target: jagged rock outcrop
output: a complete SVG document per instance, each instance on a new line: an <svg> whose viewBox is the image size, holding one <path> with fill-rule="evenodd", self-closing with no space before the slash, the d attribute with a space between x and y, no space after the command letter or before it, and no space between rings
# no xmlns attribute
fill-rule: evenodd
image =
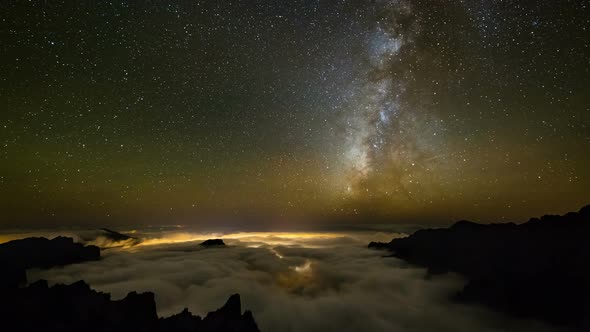
<svg viewBox="0 0 590 332"><path fill-rule="evenodd" d="M213 312L208 313L204 319L193 315L185 308L180 314L174 315L160 320L160 331L243 331L250 332L259 331L256 323L250 311L246 310L242 315L241 302L239 294L233 294L228 300L223 307Z"/></svg>
<svg viewBox="0 0 590 332"><path fill-rule="evenodd" d="M0 288L2 295L0 302L0 320L3 330L12 331L58 331L62 332L77 331L102 332L106 331L179 332L185 331L198 332L255 332L260 331L250 311L241 314L241 302L238 294L232 295L224 306L216 311L210 313L203 319L185 310L179 314L166 318L158 318L153 292L142 293L130 292L124 299L112 301L110 295L92 290L83 280L69 285L57 285L49 287L47 281L41 280L24 287L18 287L26 282L26 268L46 268L100 259L100 248L93 246L86 246L74 242L72 238L58 237L51 240L44 238L30 238L12 241L0 245L0 263L2 267L0 274Z"/></svg>
<svg viewBox="0 0 590 332"><path fill-rule="evenodd" d="M79 243L75 243L72 238L64 237L60 236L50 240L45 238L37 237L15 240L6 243L0 244L0 289L10 287L16 287L17 285L26 283L26 269L33 268L47 268L100 259L100 249L95 246L85 246Z"/></svg>
<svg viewBox="0 0 590 332"><path fill-rule="evenodd" d="M241 313L240 295L232 295L225 305L216 311L210 313L203 319L185 310L179 314L166 318L158 318L153 293L141 293L131 292L123 299L116 301L111 300L109 294L94 291L83 280L70 285L56 285L48 288L47 282L42 280L34 283L27 287L10 289L4 294L0 306L0 317L3 327L11 331L117 331L174 332L189 331L193 332L232 331L255 332L259 330L250 312Z"/></svg>
<svg viewBox="0 0 590 332"><path fill-rule="evenodd" d="M209 239L204 241L199 245L203 246L208 247L219 247L226 246L223 240L221 239Z"/></svg>
<svg viewBox="0 0 590 332"><path fill-rule="evenodd" d="M202 324L202 320L200 316L196 316L190 313L186 307L181 313L165 318L160 319L160 330L163 331L193 332L196 326L200 326Z"/></svg>
<svg viewBox="0 0 590 332"><path fill-rule="evenodd" d="M456 296L458 300L483 304L497 310L517 316L535 318L555 324L590 330L590 206L586 206L576 213L569 213L563 216L544 216L540 219L534 218L527 222L519 225L512 223L483 225L467 221L459 221L449 228L420 230L408 237L393 240L389 243L370 243L369 248L392 250L393 255L413 264L427 267L431 273L457 272L467 277L468 281L463 290Z"/></svg>

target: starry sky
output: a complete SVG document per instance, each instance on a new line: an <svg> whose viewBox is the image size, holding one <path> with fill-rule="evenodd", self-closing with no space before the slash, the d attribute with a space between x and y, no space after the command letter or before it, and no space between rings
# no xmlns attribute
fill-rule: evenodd
<svg viewBox="0 0 590 332"><path fill-rule="evenodd" d="M0 190L1 225L111 223L199 223L214 216L226 218L270 217L286 220L334 220L441 223L463 218L481 221L504 220L521 221L530 216L575 210L590 202L590 10L586 0L540 1L434 0L358 0L90 1L81 3L50 1L5 1L0 18Z"/></svg>

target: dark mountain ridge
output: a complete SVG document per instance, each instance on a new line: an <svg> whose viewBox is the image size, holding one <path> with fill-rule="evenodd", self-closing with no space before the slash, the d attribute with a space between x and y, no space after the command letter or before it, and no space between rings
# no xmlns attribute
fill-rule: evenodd
<svg viewBox="0 0 590 332"><path fill-rule="evenodd" d="M554 324L590 330L590 205L577 212L571 212L562 216L550 215L532 219L522 224L507 223L485 225L462 220L448 228L419 230L408 237L395 239L388 243L371 242L369 248L390 250L394 256L416 265L427 267L430 273L457 272L467 277L468 281L463 290L457 294L456 299L460 301L478 303L514 316L539 319Z"/></svg>
<svg viewBox="0 0 590 332"><path fill-rule="evenodd" d="M49 287L47 281L41 280L24 287L19 287L26 283L26 268L47 268L100 259L100 249L95 246L86 246L74 242L72 238L58 237L51 240L44 238L29 238L0 244L0 289L2 293L0 304L0 319L3 328L12 331L114 331L179 332L183 331L202 332L222 331L235 332L259 332L258 327L250 311L242 312L239 294L232 295L224 306L203 318L193 315L186 309L179 314L166 318L158 318L154 296L152 292L142 293L130 292L124 299L112 301L109 294L94 291L83 280L69 285L57 285Z"/></svg>
<svg viewBox="0 0 590 332"><path fill-rule="evenodd" d="M36 237L10 241L6 243L0 244L0 265L1 269L0 276L0 289L5 288L12 288L26 283L26 269L33 268L48 268L56 266L61 266L100 259L100 249L95 246L85 246L79 243L75 243L72 238L64 237L60 236L50 240L46 238Z"/></svg>
<svg viewBox="0 0 590 332"><path fill-rule="evenodd" d="M220 331L236 331L255 332L259 331L256 323L250 311L241 312L241 302L238 294L232 295L224 306L203 318L193 315L186 309L179 314L164 318L158 318L154 296L151 292L141 293L131 292L121 300L111 300L110 295L92 290L89 285L82 281L67 285L56 285L50 288L45 280L40 280L24 288L15 288L5 291L0 308L0 318L4 327L10 327L10 331L105 331L119 331L123 332L134 331L156 332L187 331L199 332Z"/></svg>

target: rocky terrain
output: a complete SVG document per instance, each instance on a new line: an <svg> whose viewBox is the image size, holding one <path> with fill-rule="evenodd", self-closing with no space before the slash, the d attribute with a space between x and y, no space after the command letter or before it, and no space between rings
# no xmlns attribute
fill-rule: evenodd
<svg viewBox="0 0 590 332"><path fill-rule="evenodd" d="M24 287L26 281L26 268L47 268L100 259L100 248L93 246L86 246L74 242L72 238L58 237L51 240L43 238L29 238L0 244L0 263L2 267L0 286L2 297L0 304L0 319L3 329L14 331L135 331L171 332L182 331L205 332L215 331L248 332L260 331L250 311L242 312L239 294L232 295L223 307L208 314L203 318L193 315L186 309L181 313L165 318L158 318L153 292L141 293L131 292L122 300L112 300L109 294L94 291L83 280L69 285L57 285L49 287L47 281L41 280Z"/></svg>
<svg viewBox="0 0 590 332"><path fill-rule="evenodd" d="M95 246L85 246L79 243L75 243L72 238L62 237L57 237L50 240L45 238L37 237L11 241L6 243L0 244L0 265L2 268L0 274L0 289L5 288L12 288L26 283L26 269L33 268L47 268L100 259L100 249Z"/></svg>
<svg viewBox="0 0 590 332"><path fill-rule="evenodd" d="M536 318L553 324L590 330L590 205L578 211L561 216L550 215L532 219L522 224L509 223L484 225L461 220L449 228L420 230L405 238L395 239L388 243L370 243L369 248L387 249L395 256L415 265L427 267L430 273L443 273L451 271L464 275L468 280L463 290L456 295L456 300L480 304L519 317Z"/></svg>
<svg viewBox="0 0 590 332"><path fill-rule="evenodd" d="M153 293L141 293L131 292L123 299L115 301L111 300L110 295L92 290L85 282L81 281L68 285L56 285L50 288L43 279L24 288L15 288L5 291L0 309L0 317L4 327L11 327L10 331L131 331L147 331L160 332L183 331L203 332L214 331L259 331L256 323L250 311L242 312L239 294L232 295L223 307L208 314L203 318L193 315L186 309L181 313L165 318L158 318Z"/></svg>

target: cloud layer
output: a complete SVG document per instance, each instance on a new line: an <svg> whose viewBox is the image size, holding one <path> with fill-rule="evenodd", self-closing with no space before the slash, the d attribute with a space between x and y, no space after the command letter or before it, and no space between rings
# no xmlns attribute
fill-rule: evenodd
<svg viewBox="0 0 590 332"><path fill-rule="evenodd" d="M159 315L165 316L179 312L186 306L194 313L202 315L221 306L231 293L240 293L245 307L252 310L262 331L462 331L551 331L538 323L511 320L483 309L450 303L447 297L462 287L463 282L459 277L450 275L425 279L425 270L408 266L398 259L381 257L384 253L365 249L366 239L373 236L377 240L393 234L331 233L316 234L262 233L242 233L225 235L228 248L201 248L195 234L172 233L145 241L145 245L128 248L114 248L103 251L104 260L43 271L29 271L30 280L44 278L53 283L70 283L84 278L94 289L111 293L114 298L121 298L131 290L155 292ZM195 241L180 242L183 238Z"/></svg>

